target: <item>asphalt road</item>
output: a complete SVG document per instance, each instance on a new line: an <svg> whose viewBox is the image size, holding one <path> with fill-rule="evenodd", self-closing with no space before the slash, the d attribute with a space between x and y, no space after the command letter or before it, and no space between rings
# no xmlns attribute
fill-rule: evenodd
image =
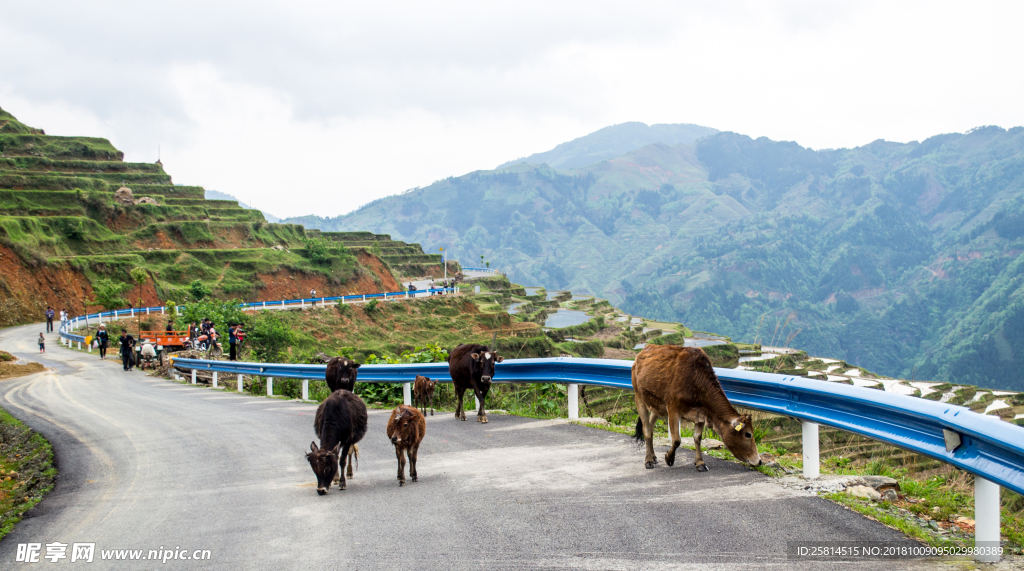
<svg viewBox="0 0 1024 571"><path fill-rule="evenodd" d="M456 421L450 412L431 417L419 457L419 481L398 487L394 451L384 432L388 411L371 411L369 432L361 444L362 458L348 489L320 497L304 454L313 438L314 405L221 392L123 371L118 363L63 349L51 334L44 363L50 372L0 382L0 404L52 442L60 472L56 488L0 544L0 569L14 569L18 543L96 542L94 563L40 562L41 568L130 569L697 569L893 569L893 562L831 563L787 560L787 541L861 540L911 543L898 533L822 499L782 489L761 474L739 464L708 458L710 473L697 473L692 467L692 453L683 449L675 467L645 470L642 453L624 436L585 427L494 414L487 425ZM100 561L102 549L157 549L210 550L210 561ZM0 330L0 348L31 359L38 358L34 342L41 325Z"/></svg>

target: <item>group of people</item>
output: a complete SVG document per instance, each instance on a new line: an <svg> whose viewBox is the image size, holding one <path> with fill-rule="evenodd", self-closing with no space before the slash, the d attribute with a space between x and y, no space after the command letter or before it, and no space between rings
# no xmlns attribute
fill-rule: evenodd
<svg viewBox="0 0 1024 571"><path fill-rule="evenodd" d="M46 321L46 332L54 332L54 319L57 315L56 311L50 306L48 306L45 313ZM59 315L60 325L63 326L70 320L70 313L65 309L60 309Z"/></svg>
<svg viewBox="0 0 1024 571"><path fill-rule="evenodd" d="M442 281L437 285L433 280L429 284L429 290L439 289L446 289L454 287L455 283L454 279ZM414 282L410 282L408 286L408 292L416 292L418 290ZM435 292L431 291L429 295L443 295L448 292Z"/></svg>
<svg viewBox="0 0 1024 571"><path fill-rule="evenodd" d="M214 346L217 342L220 336L213 323L209 318L204 318L198 326L195 322L189 324L188 335L193 347L198 347L201 342L206 342L208 346ZM229 353L229 359L234 362L237 358L237 346L244 338L244 331L242 323L229 323L228 327ZM169 327L168 331L172 331Z"/></svg>

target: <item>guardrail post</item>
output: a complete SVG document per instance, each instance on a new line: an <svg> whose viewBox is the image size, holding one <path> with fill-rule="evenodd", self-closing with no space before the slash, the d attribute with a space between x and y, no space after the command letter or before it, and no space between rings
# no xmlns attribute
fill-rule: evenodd
<svg viewBox="0 0 1024 571"><path fill-rule="evenodd" d="M191 384L195 385L197 382L196 370L192 368L191 373Z"/></svg>
<svg viewBox="0 0 1024 571"><path fill-rule="evenodd" d="M309 384L309 379L303 379L302 384L301 399L304 401L308 400Z"/></svg>
<svg viewBox="0 0 1024 571"><path fill-rule="evenodd" d="M412 405L412 383L403 383L403 401L405 405Z"/></svg>
<svg viewBox="0 0 1024 571"><path fill-rule="evenodd" d="M1000 545L1000 485L980 477L974 476L975 500L975 546L983 549L975 556L976 560L984 562L998 562L1000 558L998 549L992 550Z"/></svg>
<svg viewBox="0 0 1024 571"><path fill-rule="evenodd" d="M134 307L130 308L130 316L133 317L134 317Z"/></svg>
<svg viewBox="0 0 1024 571"><path fill-rule="evenodd" d="M82 346L82 342L78 340L77 345L78 350L81 350Z"/></svg>
<svg viewBox="0 0 1024 571"><path fill-rule="evenodd" d="M212 387L214 388L218 388L218 372L213 370L212 375Z"/></svg>
<svg viewBox="0 0 1024 571"><path fill-rule="evenodd" d="M273 377L267 377L267 396L273 396Z"/></svg>
<svg viewBox="0 0 1024 571"><path fill-rule="evenodd" d="M579 406L578 402L579 390L579 385L575 383L570 383L567 385L568 401L568 418L571 420L579 418Z"/></svg>
<svg viewBox="0 0 1024 571"><path fill-rule="evenodd" d="M238 373L237 378L237 391L239 392L243 392L243 375Z"/></svg>
<svg viewBox="0 0 1024 571"><path fill-rule="evenodd" d="M150 315L150 309L148 306L146 309L146 315Z"/></svg>
<svg viewBox="0 0 1024 571"><path fill-rule="evenodd" d="M819 443L818 424L806 421L802 421L803 463L803 476L807 479L814 479L818 478L820 474L819 457Z"/></svg>
<svg viewBox="0 0 1024 571"><path fill-rule="evenodd" d="M91 353L92 345L91 343L87 343L87 352L90 353Z"/></svg>
<svg viewBox="0 0 1024 571"><path fill-rule="evenodd" d="M165 313L165 307L161 307L161 315L164 315Z"/></svg>

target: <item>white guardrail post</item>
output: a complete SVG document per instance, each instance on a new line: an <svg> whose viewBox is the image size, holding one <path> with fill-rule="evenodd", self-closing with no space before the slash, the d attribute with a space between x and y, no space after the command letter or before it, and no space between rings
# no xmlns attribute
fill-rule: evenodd
<svg viewBox="0 0 1024 571"><path fill-rule="evenodd" d="M578 402L579 392L579 385L575 383L570 383L567 385L568 403L568 419L573 420L579 418L579 406Z"/></svg>
<svg viewBox="0 0 1024 571"><path fill-rule="evenodd" d="M243 375L238 373L237 378L237 391L239 392L243 392Z"/></svg>
<svg viewBox="0 0 1024 571"><path fill-rule="evenodd" d="M802 428L803 462L803 476L807 479L814 479L818 478L820 474L819 455L819 427L816 423L805 421L801 421Z"/></svg>
<svg viewBox="0 0 1024 571"><path fill-rule="evenodd" d="M1000 556L998 550L991 551L1000 545L1000 485L980 477L975 476L974 480L975 496L975 547L983 548L974 558L982 562L1000 562Z"/></svg>
<svg viewBox="0 0 1024 571"><path fill-rule="evenodd" d="M305 401L308 400L309 384L309 379L303 379L302 382L301 400Z"/></svg>
<svg viewBox="0 0 1024 571"><path fill-rule="evenodd" d="M196 384L197 384L196 370L192 368L191 373L191 384L195 385Z"/></svg>
<svg viewBox="0 0 1024 571"><path fill-rule="evenodd" d="M267 396L273 396L273 377L267 377Z"/></svg>
<svg viewBox="0 0 1024 571"><path fill-rule="evenodd" d="M412 405L412 383L403 383L403 401L405 405Z"/></svg>
<svg viewBox="0 0 1024 571"><path fill-rule="evenodd" d="M212 375L212 387L214 388L218 388L218 372L213 370Z"/></svg>

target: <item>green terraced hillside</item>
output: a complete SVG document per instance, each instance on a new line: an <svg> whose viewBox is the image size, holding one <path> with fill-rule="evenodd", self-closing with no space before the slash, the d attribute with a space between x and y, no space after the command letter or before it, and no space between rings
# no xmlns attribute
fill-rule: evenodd
<svg viewBox="0 0 1024 571"><path fill-rule="evenodd" d="M137 266L146 269L149 278L143 288L143 303L150 305L169 300L181 301L207 295L261 300L305 295L313 288L324 295L393 291L399 287L386 265L370 249L349 250L343 240L325 243L307 235L300 224L268 224L260 211L241 208L235 200L205 200L203 187L176 185L160 163L128 163L110 142L101 138L48 136L0 109L0 326L40 319L47 304L82 313L102 283L130 283L129 271ZM439 263L416 247L388 239L382 245L396 263ZM138 289L132 288L115 305L138 300ZM310 245L318 245L327 255L310 255Z"/></svg>
<svg viewBox="0 0 1024 571"><path fill-rule="evenodd" d="M427 276L440 277L443 273L443 256L439 254L425 254L419 243L409 243L393 240L390 235L367 232L322 232L322 237L345 246L350 249L360 249L368 251L380 257L399 275L405 277L416 277ZM457 261L448 261L448 274L453 277L461 270ZM306 232L317 232L311 229Z"/></svg>

